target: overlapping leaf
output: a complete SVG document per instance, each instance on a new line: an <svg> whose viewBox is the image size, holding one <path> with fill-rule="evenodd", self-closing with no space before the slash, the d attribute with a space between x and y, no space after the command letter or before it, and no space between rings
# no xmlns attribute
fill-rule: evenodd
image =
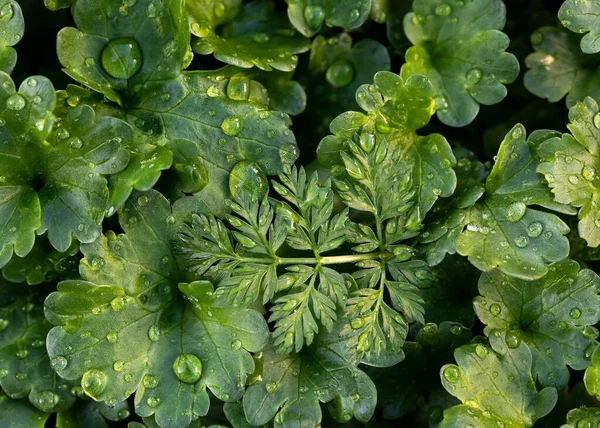
<svg viewBox="0 0 600 428"><path fill-rule="evenodd" d="M47 318L57 326L48 334L48 349L55 370L66 379L80 379L85 394L112 405L136 393L136 413L145 417L153 415L160 426L185 427L196 417L206 414L210 405L207 387L222 401L238 400L242 395L247 375L255 369L252 358L246 350L258 351L266 341L267 327L262 317L254 310L215 306L211 285L207 283L178 284L183 277L176 264L170 244L176 226L167 201L159 193L137 194L128 202L120 216L121 226L127 233L117 236L110 231L94 243L81 247L85 257L81 265L82 281L64 281L46 301ZM188 303L180 297L179 290L187 297Z"/></svg>
<svg viewBox="0 0 600 428"><path fill-rule="evenodd" d="M592 326L600 320L600 295L600 279L593 271L586 269L581 270L576 262L568 260L551 265L547 275L537 281L527 281L509 277L496 270L482 274L479 283L480 295L474 301L475 310L480 320L487 326L485 331L488 335L497 330L504 330L508 340L525 342L531 350L533 361L533 376L543 386L553 386L560 390L568 384L569 378L568 366L576 370L583 370L588 366L592 351L595 347L598 331Z"/></svg>
<svg viewBox="0 0 600 428"><path fill-rule="evenodd" d="M342 27L346 30L352 30L361 26L369 16L373 0L286 0L288 7L288 16L290 21L296 28L299 32L308 37L312 36L320 30L325 23L328 26Z"/></svg>
<svg viewBox="0 0 600 428"><path fill-rule="evenodd" d="M600 409L592 407L581 407L583 408L572 409L567 415L566 424L562 425L561 424L561 428L568 428L591 427L600 423Z"/></svg>
<svg viewBox="0 0 600 428"><path fill-rule="evenodd" d="M563 29L551 27L543 27L532 34L531 39L535 52L527 56L525 63L529 70L525 73L524 82L525 86L530 92L551 102L556 102L566 96L567 107L571 107L588 96L600 101L600 87L598 83L600 56L583 54L577 47L579 37Z"/></svg>
<svg viewBox="0 0 600 428"><path fill-rule="evenodd" d="M600 135L600 115L598 105L593 99L588 97L583 103L579 103L572 107L569 113L571 123L567 125L571 133L557 136L546 141L539 147L539 156L546 161L539 165L537 170L544 174L557 202L579 207L579 223L578 227L579 235L592 247L600 246L600 218L597 214L597 206L600 199L600 179L597 173L600 169L600 157L598 139Z"/></svg>
<svg viewBox="0 0 600 428"><path fill-rule="evenodd" d="M444 3L437 0L414 0L413 5L413 12L406 15L404 21L404 28L407 36L414 46L407 51L405 56L406 62L402 67L401 76L406 79L409 75L420 74L425 75L432 83L436 100L437 115L442 122L451 126L464 126L472 122L479 112L479 104L489 105L498 103L506 97L507 90L504 85L515 80L519 71L518 61L513 55L505 52L509 42L508 36L501 32L505 24L506 14L504 3L500 0L456 1Z"/></svg>
<svg viewBox="0 0 600 428"><path fill-rule="evenodd" d="M368 376L355 365L348 351L348 341L352 341L352 337L340 336L339 328L331 333L321 333L312 346L304 349L300 353L283 356L272 346L265 349L261 356L262 368L259 381L248 388L243 399L245 415L252 425L264 425L273 419L275 426L294 427L316 426L321 423L322 416L319 402L330 403L330 411L337 422L347 422L353 417L360 421L365 422L371 418L375 409L377 392L373 383Z"/></svg>
<svg viewBox="0 0 600 428"><path fill-rule="evenodd" d="M13 46L20 41L24 34L24 20L21 8L17 2L13 0L2 0L0 3L0 71L7 73L11 73L16 64L17 58L17 53Z"/></svg>
<svg viewBox="0 0 600 428"><path fill-rule="evenodd" d="M537 162L532 154L541 143L558 134L546 131L536 131L527 138L523 125L516 125L506 136L500 147L496 163L486 181L486 194L469 210L466 228L458 238L456 244L457 253L468 257L472 264L485 272L497 268L509 275L526 279L534 279L542 277L548 270L548 263L566 259L569 250L568 239L564 236L570 229L557 215L529 207L536 205L561 212L572 213L570 207L555 202L542 176L535 171Z"/></svg>
<svg viewBox="0 0 600 428"><path fill-rule="evenodd" d="M45 413L34 407L25 399L17 400L12 399L3 393L0 393L0 422L4 426L18 428L43 428L50 415L49 413Z"/></svg>
<svg viewBox="0 0 600 428"><path fill-rule="evenodd" d="M439 427L444 428L473 425L478 427L495 428L503 425L513 427L531 427L536 420L550 412L557 401L557 390L549 386L538 392L534 380L531 375L532 361L531 350L522 342L516 344L505 340L504 336L498 332L490 337L490 346L479 344L464 345L455 351L455 357L458 365L450 364L443 367L440 372L443 385L449 393L458 398L463 404L444 410L444 418Z"/></svg>

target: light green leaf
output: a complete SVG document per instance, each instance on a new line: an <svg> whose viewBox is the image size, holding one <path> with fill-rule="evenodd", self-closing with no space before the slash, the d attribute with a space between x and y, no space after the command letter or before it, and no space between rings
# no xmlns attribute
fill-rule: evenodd
<svg viewBox="0 0 600 428"><path fill-rule="evenodd" d="M580 208L578 230L581 237L586 240L589 246L596 247L600 244L600 218L597 214L597 205L600 200L600 178L597 173L600 169L600 146L598 142L600 135L600 115L598 105L593 99L588 97L583 103L579 103L570 109L569 118L571 123L567 126L571 133L549 139L542 144L539 149L539 156L546 161L540 164L536 170L544 174L557 202Z"/></svg>
<svg viewBox="0 0 600 428"><path fill-rule="evenodd" d="M242 0L185 0L186 11L190 20L198 25L192 25L192 29L197 28L201 25L205 25L210 28L214 29L221 25L232 21L239 13L242 9Z"/></svg>
<svg viewBox="0 0 600 428"><path fill-rule="evenodd" d="M597 18L600 13L600 5L592 1L565 0L559 11L558 16L563 26L576 33L585 34L581 40L580 45L582 51L586 54L592 54L600 52L600 44L598 40L600 37L600 26L598 26Z"/></svg>
<svg viewBox="0 0 600 428"><path fill-rule="evenodd" d="M531 41L535 51L526 57L525 63L529 70L525 73L524 80L525 87L531 92L539 97L545 98L550 102L556 102L566 96L566 103L569 108L589 96L600 101L599 69L600 55L584 55L577 46L579 37L562 29L551 27L543 27L532 34Z"/></svg>
<svg viewBox="0 0 600 428"><path fill-rule="evenodd" d="M5 393L14 399L28 397L31 404L44 412L50 413L67 409L74 403L75 399L71 392L72 382L60 379L51 367L51 362L45 347L45 339L51 326L44 317L42 305L44 296L34 292L20 291L21 285L10 284L0 280L4 293L11 293L9 299L2 299L0 310L0 385Z"/></svg>
<svg viewBox="0 0 600 428"><path fill-rule="evenodd" d="M541 143L558 134L554 132L546 131L533 132L527 139L524 127L519 123L506 136L500 147L496 163L486 181L486 194L469 210L466 228L457 239L456 248L459 254L469 257L469 261L482 271L487 271L498 268L506 274L525 279L536 279L545 275L548 270L548 263L564 260L568 256L569 248L568 239L564 236L569 230L566 224L554 214L529 207L535 205L571 214L571 208L555 202L542 176L535 171L537 161L532 154Z"/></svg>
<svg viewBox="0 0 600 428"><path fill-rule="evenodd" d="M305 52L309 49L310 44L309 40L298 34L290 25L286 16L275 12L275 3L271 0L258 0L244 5L239 17L226 25L218 33L214 27L198 25L192 25L192 32L200 38L194 40L193 47L194 51L204 55L214 53L215 58L223 62L244 68L251 68L255 66L263 70L268 71L275 69L283 71L291 71L296 68L298 61L297 54Z"/></svg>
<svg viewBox="0 0 600 428"><path fill-rule="evenodd" d="M479 104L488 105L496 104L505 98L507 91L504 85L515 80L519 72L519 64L515 56L505 52L510 40L502 31L506 18L505 4L500 0L484 0L463 2L443 3L438 0L414 0L413 5L413 12L406 15L404 21L404 28L407 36L414 46L407 51L405 56L406 62L402 67L401 75L405 79L414 74L424 74L432 83L436 100L437 117L444 123L451 126L464 126L472 122L479 112Z"/></svg>
<svg viewBox="0 0 600 428"><path fill-rule="evenodd" d="M299 32L308 37L310 37L318 32L324 24L330 27L341 27L346 30L352 30L361 26L369 16L371 9L372 0L285 0L288 4L288 15L289 19Z"/></svg>
<svg viewBox="0 0 600 428"><path fill-rule="evenodd" d="M182 299L177 288L179 279L184 278L178 268L171 247L171 240L177 224L166 199L155 191L133 195L120 214L120 223L126 234L117 236L111 231L94 243L81 247L85 256L80 268L84 281L64 281L46 301L47 318L57 326L48 334L48 349L58 373L67 379L80 379L85 394L111 405L136 393L136 413L145 417L153 415L160 426L185 427L196 417L205 415L210 407L207 387L222 401L235 401L242 396L247 375L255 369L248 350L256 352L266 343L268 329L262 316L253 310L215 306L210 283L179 284L179 288L187 298Z"/></svg>
<svg viewBox="0 0 600 428"><path fill-rule="evenodd" d="M25 399L19 400L11 399L3 393L0 393L0 425L13 428L43 428L50 414L41 411L34 407Z"/></svg>
<svg viewBox="0 0 600 428"><path fill-rule="evenodd" d="M318 336L311 347L303 349L301 353L281 356L272 345L262 352L262 369L261 380L249 387L243 399L244 411L249 422L254 426L265 424L274 418L275 426L294 427L316 426L321 422L322 416L319 402L326 403L331 402L329 408L335 420L339 422L347 422L353 417L360 421L365 422L371 418L375 409L377 391L374 385L368 376L355 365L347 351L348 337L339 337L339 329L329 334L323 333Z"/></svg>
<svg viewBox="0 0 600 428"><path fill-rule="evenodd" d="M17 58L17 53L13 46L20 41L24 34L24 18L20 6L16 1L10 0L0 0L0 71L11 74L16 64Z"/></svg>
<svg viewBox="0 0 600 428"><path fill-rule="evenodd" d="M596 397L597 399L600 398L600 346L596 346L596 347L591 357L591 365L586 370L584 376L584 382L587 392L591 395Z"/></svg>
<svg viewBox="0 0 600 428"><path fill-rule="evenodd" d="M510 277L496 270L482 274L479 281L479 291L481 295L474 299L475 310L479 318L486 326L485 333L489 335L498 330L503 330L509 339L516 342L524 341L531 350L533 361L533 377L543 386L552 386L560 390L568 384L569 380L568 366L576 370L583 370L588 366L592 351L595 347L598 331L592 326L600 320L600 279L593 271L586 269L581 270L576 262L569 260L550 265L548 274L538 281L526 281Z"/></svg>
<svg viewBox="0 0 600 428"><path fill-rule="evenodd" d="M502 335L498 332L490 337L490 346L479 344L464 345L456 350L454 354L458 365L450 364L443 366L440 372L443 386L451 394L458 398L463 404L444 410L444 420L440 423L439 428L461 427L471 425L484 428L496 428L503 425L516 428L532 427L535 421L549 413L557 401L557 390L549 386L538 392L531 374L532 362L531 352L524 342L510 348Z"/></svg>

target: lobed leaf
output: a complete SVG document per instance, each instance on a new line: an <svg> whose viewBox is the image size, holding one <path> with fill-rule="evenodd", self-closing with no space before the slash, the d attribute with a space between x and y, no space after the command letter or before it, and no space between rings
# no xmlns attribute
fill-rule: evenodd
<svg viewBox="0 0 600 428"><path fill-rule="evenodd" d="M13 70L16 64L17 58L17 51L12 47L21 40L24 34L24 20L20 4L13 0L2 0L0 3L0 71L10 74Z"/></svg>
<svg viewBox="0 0 600 428"><path fill-rule="evenodd" d="M352 30L361 26L369 16L371 10L372 0L347 0L343 1L337 0L286 0L288 7L288 16L290 21L296 28L301 33L307 37L311 37L321 29L323 25L341 27L346 30Z"/></svg>

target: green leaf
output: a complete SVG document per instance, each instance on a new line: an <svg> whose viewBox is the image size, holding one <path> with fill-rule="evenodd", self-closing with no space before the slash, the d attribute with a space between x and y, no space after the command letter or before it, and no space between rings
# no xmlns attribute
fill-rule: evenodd
<svg viewBox="0 0 600 428"><path fill-rule="evenodd" d="M600 346L596 346L596 347L591 356L591 365L586 370L584 376L584 382L587 392L591 395L596 397L597 399L600 398Z"/></svg>
<svg viewBox="0 0 600 428"><path fill-rule="evenodd" d="M536 420L550 412L557 401L557 390L549 386L538 392L531 374L532 362L531 352L525 343L521 342L518 346L508 341L513 347L508 346L503 335L498 332L490 337L490 346L479 344L464 345L456 350L454 354L458 365L448 364L441 368L440 375L444 387L451 394L458 398L463 404L444 410L444 418L439 427L443 428L473 425L479 427L493 428L503 425L514 427L531 427Z"/></svg>
<svg viewBox="0 0 600 428"><path fill-rule="evenodd" d="M11 399L3 393L0 393L0 425L15 428L43 428L50 414L41 411L34 407L25 399L19 400Z"/></svg>
<svg viewBox="0 0 600 428"><path fill-rule="evenodd" d="M457 253L468 257L471 263L484 272L499 268L503 273L524 279L536 279L545 275L548 270L548 264L562 260L568 256L569 248L568 239L564 236L569 230L566 224L554 214L529 207L535 205L566 213L572 213L571 208L555 202L541 175L535 172L537 161L532 154L540 144L558 134L550 131L536 131L527 138L524 127L519 123L506 136L500 147L496 163L486 181L486 194L469 210L467 226L456 242Z"/></svg>
<svg viewBox="0 0 600 428"><path fill-rule="evenodd" d="M498 103L506 97L507 91L504 85L513 82L519 74L519 63L514 55L504 52L510 41L502 31L506 18L505 4L500 0L484 0L468 2L441 3L437 0L414 0L413 5L413 12L406 15L404 21L404 27L407 36L414 46L407 51L405 56L406 62L402 67L401 74L405 79L414 74L422 74L432 82L436 99L436 107L438 118L444 123L451 126L464 126L472 122L479 112L479 104L490 105Z"/></svg>
<svg viewBox="0 0 600 428"><path fill-rule="evenodd" d="M563 26L576 33L585 34L581 40L580 45L582 51L586 54L592 54L600 52L600 45L598 41L600 34L600 28L597 23L597 17L600 12L600 5L593 2L583 2L576 0L565 0L559 11L558 16Z"/></svg>
<svg viewBox="0 0 600 428"><path fill-rule="evenodd" d="M568 384L569 380L568 366L576 370L582 370L588 367L592 351L596 345L598 331L592 326L600 320L600 298L597 293L600 289L600 279L593 271L586 269L581 270L576 262L569 260L550 265L549 273L538 281L526 281L510 277L496 270L482 274L479 281L479 291L481 295L474 299L475 310L480 320L486 325L485 331L488 336L499 329L505 331L508 339L518 342L524 341L531 350L533 361L533 377L543 386L552 386L560 390Z"/></svg>
<svg viewBox="0 0 600 428"><path fill-rule="evenodd" d="M408 341L404 348L407 357L400 363L391 367L368 369L367 373L376 385L378 393L378 406L382 408L384 419L396 419L414 411L423 394L441 390L438 371L441 366L452 361L454 349L469 342L472 336L470 330L458 324L450 322L443 322L439 326L434 324L425 324L416 335L414 341Z"/></svg>
<svg viewBox="0 0 600 428"><path fill-rule="evenodd" d="M169 0L161 2L146 0L124 3L120 0L77 0L72 9L73 17L78 29L67 27L60 31L57 40L57 48L58 58L69 76L116 102L121 103L121 92L125 92L128 96L133 96L142 89L142 85L152 86L159 85L180 75L184 57L188 49L190 38L183 0ZM141 18L145 25L135 24Z"/></svg>
<svg viewBox="0 0 600 428"><path fill-rule="evenodd" d="M278 111L282 111L290 115L295 116L300 115L305 109L307 101L307 96L303 87L299 82L292 80L292 73L279 72L274 70L268 73L261 73L254 78L262 83L267 91L269 99L269 108Z"/></svg>
<svg viewBox="0 0 600 428"><path fill-rule="evenodd" d="M409 182L412 191L415 195L414 220L419 224L438 198L451 196L456 187L456 176L452 168L456 161L449 145L443 136L436 134L422 136L416 134L416 130L428 124L433 108L433 91L430 83L423 76L412 76L405 80L390 72L378 72L374 78L374 85L362 85L357 92L356 99L360 106L367 111L367 115L352 111L341 114L331 124L330 130L334 135L323 138L317 151L320 162L326 166L342 165L349 173L363 175L370 174L368 165L358 165L356 170L343 160L339 153L350 137L361 128L385 142L380 143L382 152L375 156L385 161L380 168L389 163L403 170L402 176Z"/></svg>
<svg viewBox="0 0 600 428"><path fill-rule="evenodd" d="M235 401L242 396L247 375L255 369L248 350L256 352L266 343L267 327L263 318L254 310L215 306L210 283L178 283L184 278L177 266L171 247L171 239L177 225L166 199L155 191L133 195L120 214L120 224L126 234L117 236L110 231L94 243L81 247L85 256L80 268L83 280L62 282L46 302L47 317L56 326L48 334L48 349L53 360L62 363L54 368L65 379L80 379L85 394L111 405L136 393L136 413L145 417L153 415L160 426L185 427L197 416L204 416L210 407L207 387L222 401ZM180 297L177 285L186 298Z"/></svg>
<svg viewBox="0 0 600 428"><path fill-rule="evenodd" d="M206 25L210 28L214 29L223 24L230 22L239 14L242 9L242 0L185 0L186 11L190 20L198 25L192 25L196 28L201 25Z"/></svg>
<svg viewBox="0 0 600 428"><path fill-rule="evenodd" d="M8 292L12 291L10 300L2 302L0 309L0 385L3 391L12 398L16 399L28 397L31 404L44 412L50 413L66 409L74 403L75 399L70 391L73 383L59 378L51 367L51 362L45 347L45 339L51 326L44 317L42 305L44 296L34 292L24 293L18 289L22 286L7 283L0 281L4 291Z"/></svg>
<svg viewBox="0 0 600 428"><path fill-rule="evenodd" d="M570 109L569 116L571 124L567 126L572 133L557 136L546 141L539 147L539 156L546 161L538 166L537 170L544 174L557 202L571 205L580 208L578 216L579 220L578 228L579 234L592 247L600 246L600 217L596 215L597 205L600 198L600 178L596 175L600 167L600 157L598 141L600 137L600 115L598 105L593 99L588 97L583 103L579 103Z"/></svg>
<svg viewBox="0 0 600 428"><path fill-rule="evenodd" d="M285 0L288 4L288 16L290 21L296 28L299 32L308 37L310 37L319 31L325 23L329 27L341 27L346 30L352 30L361 26L369 16L372 4L371 0L347 0L343 1L335 0Z"/></svg>
<svg viewBox="0 0 600 428"><path fill-rule="evenodd" d="M318 336L312 346L304 349L300 353L283 356L272 346L266 348L261 355L262 365L261 380L248 388L243 399L244 411L249 422L254 426L265 424L274 418L275 426L294 427L316 426L321 422L322 416L319 402L328 403L330 411L337 422L347 422L353 417L362 422L367 422L371 417L375 409L377 391L369 377L354 364L347 350L348 341L352 338L338 336L341 332L337 329L331 333L323 333Z"/></svg>
<svg viewBox="0 0 600 428"><path fill-rule="evenodd" d="M600 409L592 407L584 407L571 410L567 415L566 424L562 425L561 428L576 428L597 425L600 421Z"/></svg>
<svg viewBox="0 0 600 428"><path fill-rule="evenodd" d="M598 78L600 59L600 55L585 55L576 47L580 37L563 29L551 27L542 27L532 34L531 39L535 52L527 56L525 63L529 70L525 73L524 80L525 87L534 94L551 102L556 102L566 96L566 103L569 108L589 96L600 101L600 87L598 83Z"/></svg>
<svg viewBox="0 0 600 428"><path fill-rule="evenodd" d="M65 252L60 252L53 248L45 235L37 239L31 252L23 258L14 256L2 270L4 278L12 282L17 283L26 282L30 285L35 285L56 280L59 275L61 279L77 278L78 274L77 268L79 260L75 256L79 249L79 245L75 240Z"/></svg>
<svg viewBox="0 0 600 428"><path fill-rule="evenodd" d="M0 71L11 74L16 64L17 58L17 53L13 46L21 40L24 34L24 20L21 8L17 2L12 0L2 0L0 3Z"/></svg>
<svg viewBox="0 0 600 428"><path fill-rule="evenodd" d="M214 53L215 58L223 62L244 68L251 68L255 66L263 70L270 71L274 69L285 71L291 71L296 68L298 61L297 54L305 52L309 49L310 44L308 39L298 34L291 26L285 15L275 13L275 3L271 0L258 0L244 5L238 18L230 22L217 33L214 27L198 25L192 25L192 31L198 38L193 43L194 52L204 55Z"/></svg>

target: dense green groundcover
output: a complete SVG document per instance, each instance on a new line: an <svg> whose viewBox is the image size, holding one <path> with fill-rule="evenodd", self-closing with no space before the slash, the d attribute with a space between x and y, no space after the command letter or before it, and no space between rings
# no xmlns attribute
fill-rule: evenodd
<svg viewBox="0 0 600 428"><path fill-rule="evenodd" d="M164 427L395 427L486 428L551 427L590 428L600 426L600 276L600 0L18 0L0 1L0 427Z"/></svg>

